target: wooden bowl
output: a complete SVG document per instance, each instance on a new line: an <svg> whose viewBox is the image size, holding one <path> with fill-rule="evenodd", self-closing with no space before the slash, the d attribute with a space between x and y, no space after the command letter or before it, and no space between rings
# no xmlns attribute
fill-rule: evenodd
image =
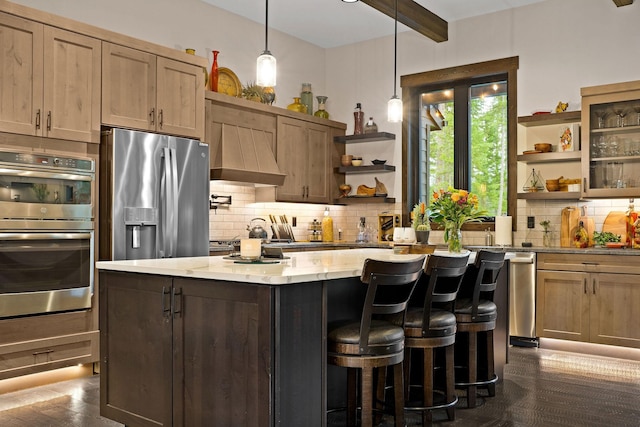
<svg viewBox="0 0 640 427"><path fill-rule="evenodd" d="M546 187L549 192L559 191L559 179L549 179L551 180L546 180Z"/></svg>
<svg viewBox="0 0 640 427"><path fill-rule="evenodd" d="M552 149L552 144L548 143L536 143L535 145L534 143L534 148L536 151L545 152L550 152Z"/></svg>

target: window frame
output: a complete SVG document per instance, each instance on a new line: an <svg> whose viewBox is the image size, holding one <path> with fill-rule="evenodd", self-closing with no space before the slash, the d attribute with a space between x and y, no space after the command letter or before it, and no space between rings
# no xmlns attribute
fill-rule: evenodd
<svg viewBox="0 0 640 427"><path fill-rule="evenodd" d="M402 128L402 185L404 200L402 207L403 224L410 224L410 213L414 205L418 202L419 194L418 182L420 135L420 96L425 86L448 85L455 87L457 82L473 80L479 78L502 77L506 76L507 84L507 186L508 214L514 218L513 225L515 232L517 221L516 215L517 209L517 163L516 159L517 145L517 71L519 63L518 56L402 76L401 81L402 95L405 112ZM495 228L493 222L472 223L466 223L463 229L468 230L483 230ZM457 135L455 141L455 150L461 145ZM459 175L458 171L453 171L457 181Z"/></svg>

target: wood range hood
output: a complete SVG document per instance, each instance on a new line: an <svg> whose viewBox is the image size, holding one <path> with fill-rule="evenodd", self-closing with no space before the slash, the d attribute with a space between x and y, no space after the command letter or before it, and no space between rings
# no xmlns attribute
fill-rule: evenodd
<svg viewBox="0 0 640 427"><path fill-rule="evenodd" d="M215 135L211 150L211 158L210 179L215 180L222 180L253 184L261 184L278 186L283 184L286 176L279 168L269 142L268 134L263 131L233 124L218 123L214 130Z"/></svg>

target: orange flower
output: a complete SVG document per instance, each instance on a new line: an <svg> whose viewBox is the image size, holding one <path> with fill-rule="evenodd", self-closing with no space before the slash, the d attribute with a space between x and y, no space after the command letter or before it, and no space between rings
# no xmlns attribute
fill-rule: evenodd
<svg viewBox="0 0 640 427"><path fill-rule="evenodd" d="M460 193L455 192L457 193L451 193L451 199L453 202L457 202L460 198L461 197Z"/></svg>
<svg viewBox="0 0 640 427"><path fill-rule="evenodd" d="M433 199L436 200L440 197L440 194L438 192L434 191L433 194Z"/></svg>
<svg viewBox="0 0 640 427"><path fill-rule="evenodd" d="M420 213L424 215L426 211L426 206L424 202L421 202L420 205Z"/></svg>

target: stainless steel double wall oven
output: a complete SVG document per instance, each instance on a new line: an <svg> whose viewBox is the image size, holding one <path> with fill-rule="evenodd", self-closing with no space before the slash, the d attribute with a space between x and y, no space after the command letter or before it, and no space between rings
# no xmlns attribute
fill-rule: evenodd
<svg viewBox="0 0 640 427"><path fill-rule="evenodd" d="M94 282L94 239L95 161L87 158L74 158L54 155L0 151L0 318L85 309L90 308Z"/></svg>

